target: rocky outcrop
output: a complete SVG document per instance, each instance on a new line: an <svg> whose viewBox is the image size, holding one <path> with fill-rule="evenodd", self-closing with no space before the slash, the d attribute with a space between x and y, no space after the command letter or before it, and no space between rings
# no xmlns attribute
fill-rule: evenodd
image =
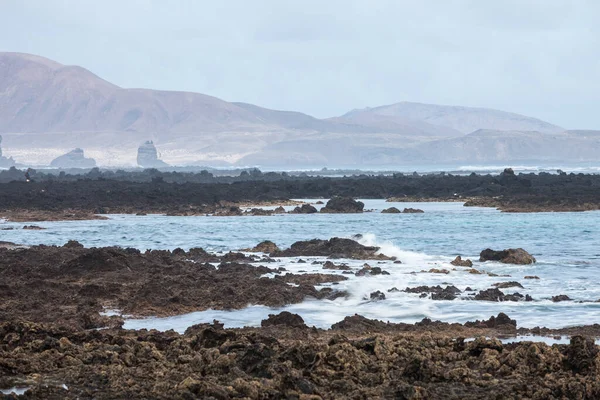
<svg viewBox="0 0 600 400"><path fill-rule="evenodd" d="M424 213L424 211L420 209L410 208L403 208L405 209L401 212L404 213L408 213L413 214Z"/></svg>
<svg viewBox="0 0 600 400"><path fill-rule="evenodd" d="M362 213L364 208L364 203L357 201L350 197L345 197L335 196L329 200L325 206L319 211L322 213Z"/></svg>
<svg viewBox="0 0 600 400"><path fill-rule="evenodd" d="M386 260L394 259L378 253L381 248L372 246L365 246L353 240L336 237L328 240L316 239L296 242L288 249L281 251L277 251L270 254L273 257L301 257L320 256L332 258L345 258L365 260L369 259Z"/></svg>
<svg viewBox="0 0 600 400"><path fill-rule="evenodd" d="M280 250L274 242L267 240L264 241L256 245L255 247L247 249L243 249L242 251L251 252L256 252L267 253L267 254L279 251Z"/></svg>
<svg viewBox="0 0 600 400"><path fill-rule="evenodd" d="M155 146L153 141L147 141L138 147L137 159L137 163L140 167L147 168L159 168L166 167L169 165L158 158L158 154Z"/></svg>
<svg viewBox="0 0 600 400"><path fill-rule="evenodd" d="M1 148L2 141L2 137L0 134L0 168L9 168L15 165L15 163L11 156L11 158L4 157L2 154L2 146Z"/></svg>
<svg viewBox="0 0 600 400"><path fill-rule="evenodd" d="M461 256L459 254L451 263L452 265L457 266L466 267L471 268L473 265L472 261L469 259L463 260Z"/></svg>
<svg viewBox="0 0 600 400"><path fill-rule="evenodd" d="M298 206L293 209L290 213L295 214L309 214L318 213L317 209L313 206L309 204L303 204L300 206Z"/></svg>
<svg viewBox="0 0 600 400"><path fill-rule="evenodd" d="M50 166L57 168L92 168L96 166L96 162L94 159L85 157L83 149L77 148L63 155L58 157L51 161Z"/></svg>
<svg viewBox="0 0 600 400"><path fill-rule="evenodd" d="M536 259L529 253L522 248L502 250L503 251L496 251L488 248L482 251L480 255L480 261L484 262L487 261L498 261L502 263L510 264L514 264L525 265L535 263Z"/></svg>
<svg viewBox="0 0 600 400"><path fill-rule="evenodd" d="M267 319L261 321L261 327L276 326L284 326L293 327L306 328L307 327L303 319L300 315L291 313L287 311L284 311L278 314L269 314Z"/></svg>
<svg viewBox="0 0 600 400"><path fill-rule="evenodd" d="M398 208L394 207L390 207L390 208L385 209L381 211L381 213L394 214L401 213L401 212Z"/></svg>

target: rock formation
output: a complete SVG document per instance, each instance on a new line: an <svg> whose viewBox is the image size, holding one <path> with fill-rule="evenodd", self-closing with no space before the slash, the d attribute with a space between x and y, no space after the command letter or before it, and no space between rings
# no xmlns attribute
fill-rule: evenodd
<svg viewBox="0 0 600 400"><path fill-rule="evenodd" d="M355 200L350 197L345 197L335 196L328 201L325 207L321 209L320 213L362 213L364 208L364 203Z"/></svg>
<svg viewBox="0 0 600 400"><path fill-rule="evenodd" d="M501 251L495 251L490 249L486 249L481 252L480 257L480 262L489 261L498 261L502 263L513 264L518 264L523 265L535 263L536 259L530 254L522 248L518 248L516 249L509 249Z"/></svg>
<svg viewBox="0 0 600 400"><path fill-rule="evenodd" d="M157 168L166 167L169 165L158 158L158 154L155 146L152 141L147 141L138 148L137 159L137 163L140 167L147 168Z"/></svg>
<svg viewBox="0 0 600 400"><path fill-rule="evenodd" d="M11 156L11 158L3 157L2 154L2 150L1 146L2 140L2 136L0 136L0 168L8 168L15 165L15 163Z"/></svg>
<svg viewBox="0 0 600 400"><path fill-rule="evenodd" d="M92 168L96 166L96 161L91 158L85 158L83 149L77 148L69 152L52 160L50 166L58 168Z"/></svg>

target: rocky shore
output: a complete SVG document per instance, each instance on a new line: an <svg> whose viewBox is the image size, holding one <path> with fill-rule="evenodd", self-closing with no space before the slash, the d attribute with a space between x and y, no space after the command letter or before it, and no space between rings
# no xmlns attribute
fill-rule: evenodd
<svg viewBox="0 0 600 400"><path fill-rule="evenodd" d="M447 324L425 320L413 325L385 323L356 316L348 317L328 330L308 328L298 315L283 313L264 320L261 328L225 329L217 322L192 326L184 333L112 329L98 330L81 330L49 324L22 322L0 322L0 388L20 387L26 389L23 399L102 399L125 398L189 399L196 398L219 399L241 398L250 399L294 399L383 398L396 399L594 399L600 396L598 348L591 339L573 335L569 344L549 346L543 343L523 342L504 344L494 337L513 329L513 321L503 314L486 321L460 324ZM0 396L6 398L18 398L14 395Z"/></svg>
<svg viewBox="0 0 600 400"><path fill-rule="evenodd" d="M143 214L157 213L175 215L238 215L238 211L229 212L227 208L266 204L291 205L290 198L375 198L402 201L462 201L468 206L494 207L507 212L582 211L600 209L600 175L570 174L517 174L508 169L499 175L484 175L454 176L449 174L372 176L365 175L336 178L290 176L285 173L248 173L235 177L215 177L208 173L171 173L152 170L134 173L93 170L83 175L47 175L40 173L34 175L33 182L25 182L23 170L0 171L0 217L7 217L36 212L50 219L58 219L62 213L73 214L80 218L97 214L114 213ZM343 200L324 207L324 212L362 212L362 205ZM317 212L308 207L304 210L299 205L298 213Z"/></svg>
<svg viewBox="0 0 600 400"><path fill-rule="evenodd" d="M127 316L167 316L208 309L244 309L249 303L277 307L313 299L325 301L348 295L343 291L319 285L345 281L348 272L365 279L386 271L366 264L357 272L335 259L382 260L389 263L400 262L379 252L378 247L364 246L350 239L298 241L283 251L272 241L262 242L247 252L209 253L201 249L144 251L112 247L86 248L73 240L62 246L20 246L6 242L0 245L0 369L0 391L22 387L24 399L97 399L132 398L187 399L197 398L298 399L375 398L416 399L540 399L553 398L592 399L600 397L598 350L593 338L600 337L600 325L553 329L542 328L524 329L506 314L463 324L424 320L414 324L392 323L357 316L348 316L325 330L307 326L301 316L283 311L263 320L260 327L227 329L217 322L190 326L184 333L121 329L124 316L105 312L117 309ZM316 263L322 273L293 274L283 268L270 268L274 257L321 257ZM536 260L521 248L497 251L485 249L480 259L522 264ZM443 302L460 293L455 286L406 288L409 293L423 293ZM569 344L551 345L527 341L508 343L516 335L571 336ZM495 301L500 288L523 287L517 282L509 281L477 294L481 301ZM457 257L453 265L469 269L473 262ZM0 394L0 398L17 398L16 394ZM371 301L386 297L380 292Z"/></svg>

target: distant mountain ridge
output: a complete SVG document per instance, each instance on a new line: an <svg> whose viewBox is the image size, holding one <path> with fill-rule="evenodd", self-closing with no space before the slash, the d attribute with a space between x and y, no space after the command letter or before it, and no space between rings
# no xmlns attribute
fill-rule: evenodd
<svg viewBox="0 0 600 400"><path fill-rule="evenodd" d="M485 108L438 105L409 102L400 102L393 104L373 108L357 109L353 110L342 116L338 120L359 120L368 116L372 118L377 117L392 120L413 120L422 121L432 125L446 127L467 134L479 129L536 131L543 133L556 133L564 131L563 128L538 119L508 112Z"/></svg>
<svg viewBox="0 0 600 400"><path fill-rule="evenodd" d="M477 159L482 162L535 156L536 146L543 151L544 159L560 158L562 154L574 155L578 152L568 150L570 138L577 138L573 143L593 149L599 136L592 131L569 131L539 119L492 109L434 105L405 102L353 111L338 117L319 119L300 112L273 110L246 103L230 102L199 93L121 88L78 66L67 66L39 56L19 53L0 53L0 132L4 137L4 153L21 163L44 164L74 148L81 148L100 165L135 165L138 146L152 139L169 165L245 165L272 166L398 165L402 163L429 163L449 159L456 161ZM552 143L559 143L563 148L554 148ZM553 135L560 135L560 140L553 139Z"/></svg>

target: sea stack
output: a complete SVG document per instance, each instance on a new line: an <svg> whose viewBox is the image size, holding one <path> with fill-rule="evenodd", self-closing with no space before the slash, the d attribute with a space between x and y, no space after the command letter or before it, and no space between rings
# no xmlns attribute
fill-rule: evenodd
<svg viewBox="0 0 600 400"><path fill-rule="evenodd" d="M15 165L15 161L11 158L13 157L8 158L3 156L2 153L1 142L2 144L2 137L0 134L0 168L7 168L11 167Z"/></svg>
<svg viewBox="0 0 600 400"><path fill-rule="evenodd" d="M156 168L167 167L168 165L163 161L158 158L158 154L155 146L152 141L147 141L138 148L137 159L137 163L140 167L147 168Z"/></svg>
<svg viewBox="0 0 600 400"><path fill-rule="evenodd" d="M56 158L51 162L50 166L57 168L92 168L96 166L96 162L93 158L85 158L83 149L77 148L63 155Z"/></svg>

